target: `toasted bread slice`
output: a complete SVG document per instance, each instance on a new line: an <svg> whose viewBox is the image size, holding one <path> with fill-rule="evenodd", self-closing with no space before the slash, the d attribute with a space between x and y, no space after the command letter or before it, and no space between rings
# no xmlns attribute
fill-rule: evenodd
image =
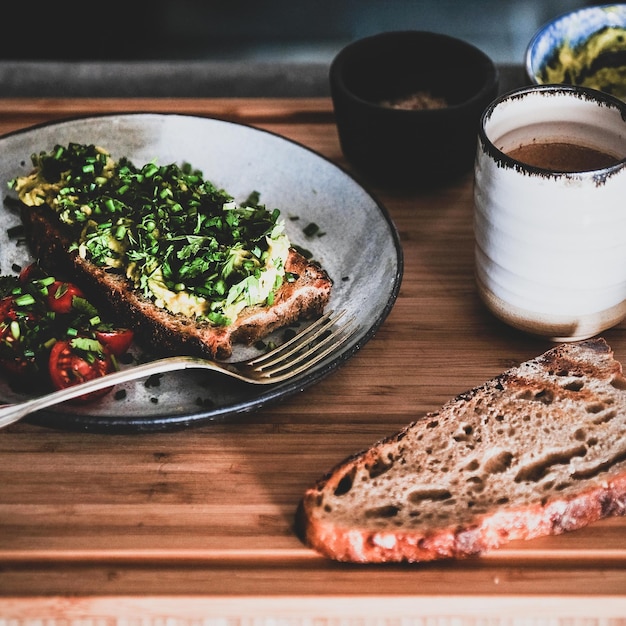
<svg viewBox="0 0 626 626"><path fill-rule="evenodd" d="M574 344L562 344L460 396L391 437L341 463L306 491L297 513L297 526L305 542L326 556L342 561L363 562L413 562L473 556L512 540L529 539L573 530L610 515L623 515L626 510L626 385L621 366L604 340L596 339Z"/></svg>
<svg viewBox="0 0 626 626"><path fill-rule="evenodd" d="M83 288L92 301L98 306L113 312L121 323L133 328L139 341L150 346L153 351L165 354L184 354L213 359L226 359L231 355L233 343L251 344L277 329L321 314L330 297L332 281L326 272L316 263L309 261L292 248L285 266L287 271L298 277L293 283L285 281L278 291L271 306L260 305L246 308L230 326L216 326L206 321L200 321L156 307L152 301L133 288L124 276L101 268L69 251L71 242L70 236L46 205L38 207L23 207L21 214L29 244L34 255L49 272L68 276Z"/></svg>

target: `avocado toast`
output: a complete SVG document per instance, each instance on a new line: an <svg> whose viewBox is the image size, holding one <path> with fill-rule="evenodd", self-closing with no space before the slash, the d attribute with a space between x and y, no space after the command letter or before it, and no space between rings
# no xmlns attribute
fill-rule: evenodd
<svg viewBox="0 0 626 626"><path fill-rule="evenodd" d="M321 313L330 297L332 282L325 270L296 250L287 237L278 210L267 211L256 193L240 204L189 165L147 163L139 167L124 157L115 162L105 149L93 145L71 144L33 155L33 173L9 181L22 203L21 216L33 254L50 271L70 275L93 299L111 309L115 315L134 328L139 340L164 353L182 353L223 360L231 355L233 343L251 343L268 335L273 330Z"/></svg>

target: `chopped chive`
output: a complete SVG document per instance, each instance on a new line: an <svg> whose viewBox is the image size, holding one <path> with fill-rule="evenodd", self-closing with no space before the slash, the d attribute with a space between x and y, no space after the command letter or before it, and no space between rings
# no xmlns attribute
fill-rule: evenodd
<svg viewBox="0 0 626 626"><path fill-rule="evenodd" d="M158 171L158 167L153 163L149 163L151 164L146 165L143 171L143 173L146 178L150 178L154 176Z"/></svg>
<svg viewBox="0 0 626 626"><path fill-rule="evenodd" d="M223 313L226 302L241 298L252 304L251 295L259 288L262 271L270 262L284 271L284 260L268 253L274 239L284 236L279 209L268 210L260 202L260 194L254 190L240 205L228 194L205 179L202 173L187 163L160 166L154 161L137 167L125 157L117 161L93 145L71 143L65 148L57 146L52 152L33 155L33 164L47 182L58 184L60 191L55 199L59 217L74 233L73 250L77 250L100 267L121 272L132 264L133 279L144 296L161 299L152 288L159 282L170 291L184 291L192 299L206 299L213 313L205 315L213 324L224 325L231 322ZM258 303L268 299L266 289L256 297ZM161 271L156 283L152 280L156 267ZM44 201L50 201L47 191Z"/></svg>
<svg viewBox="0 0 626 626"><path fill-rule="evenodd" d="M10 227L7 229L7 233L8 237L12 239L23 236L25 231L23 225L15 225L17 226Z"/></svg>
<svg viewBox="0 0 626 626"><path fill-rule="evenodd" d="M22 295L15 298L15 304L20 307L23 307L31 305L35 303L35 299L33 295L27 293Z"/></svg>
<svg viewBox="0 0 626 626"><path fill-rule="evenodd" d="M319 227L317 224L313 223L309 223L303 230L304 234L308 237L312 237L314 235L319 231Z"/></svg>

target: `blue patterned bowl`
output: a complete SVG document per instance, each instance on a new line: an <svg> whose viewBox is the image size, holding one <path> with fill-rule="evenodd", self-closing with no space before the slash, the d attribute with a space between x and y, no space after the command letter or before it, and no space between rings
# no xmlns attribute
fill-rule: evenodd
<svg viewBox="0 0 626 626"><path fill-rule="evenodd" d="M626 101L626 4L612 4L584 8L561 15L539 29L530 42L526 50L525 65L527 76L533 84L547 84L551 83L580 85L606 91Z"/></svg>

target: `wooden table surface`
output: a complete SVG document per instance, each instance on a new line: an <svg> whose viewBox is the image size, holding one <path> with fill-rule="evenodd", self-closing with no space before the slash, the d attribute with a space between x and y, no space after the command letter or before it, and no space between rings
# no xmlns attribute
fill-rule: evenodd
<svg viewBox="0 0 626 626"><path fill-rule="evenodd" d="M0 431L0 625L73 623L165 623L238 623L395 624L410 618L435 623L513 623L522 618L588 624L626 616L626 518L614 518L563 536L517 543L471 560L412 566L358 566L332 563L303 546L292 530L294 511L305 488L338 461L388 435L457 394L550 347L547 342L518 333L495 320L480 304L473 281L472 179L470 174L441 190L407 193L380 188L361 181L388 209L398 229L404 249L405 273L397 304L375 337L341 369L299 395L230 423L210 424L175 432L133 435L112 435L66 432L20 423ZM0 134L53 119L103 112L132 111L178 112L226 119L258 126L296 140L349 169L341 154L329 100L90 99L72 100L0 100ZM622 324L604 334L620 361L626 362L626 327Z"/></svg>

